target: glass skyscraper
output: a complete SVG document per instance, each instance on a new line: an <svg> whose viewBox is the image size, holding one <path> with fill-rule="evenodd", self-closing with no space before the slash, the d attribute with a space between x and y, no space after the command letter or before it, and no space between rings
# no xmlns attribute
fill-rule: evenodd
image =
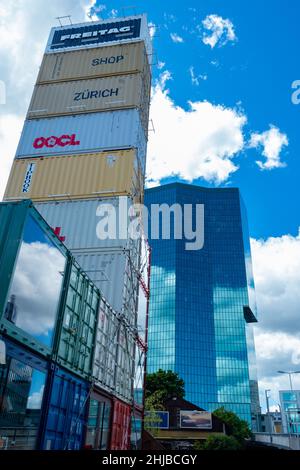
<svg viewBox="0 0 300 470"><path fill-rule="evenodd" d="M259 403L251 401L251 397L256 396L257 384L252 323L256 321L256 312L248 230L245 210L238 188L211 189L179 183L174 183L149 189L145 193L145 203L149 212L148 235L152 256L147 372L154 372L160 368L177 372L185 381L186 399L205 409L212 411L221 406L233 411L250 423L255 413L259 413ZM192 228L196 231L197 205L202 207L202 223L197 229L202 231L203 245L199 250L186 249L191 235L185 235L185 222L193 222ZM167 204L171 209L170 237L166 240L166 221L158 205ZM192 208L183 217L185 204ZM182 239L178 236L182 227L184 233ZM155 213L159 213L159 218L155 217Z"/></svg>

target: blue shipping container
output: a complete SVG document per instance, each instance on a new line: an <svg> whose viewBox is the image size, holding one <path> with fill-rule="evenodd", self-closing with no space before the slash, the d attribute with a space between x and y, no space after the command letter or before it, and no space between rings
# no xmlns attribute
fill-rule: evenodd
<svg viewBox="0 0 300 470"><path fill-rule="evenodd" d="M83 445L87 423L88 406L88 399L91 387L91 384L76 377L70 373L53 364L53 369L49 376L46 392L45 404L43 412L44 420L41 427L40 449L45 450L80 450Z"/></svg>

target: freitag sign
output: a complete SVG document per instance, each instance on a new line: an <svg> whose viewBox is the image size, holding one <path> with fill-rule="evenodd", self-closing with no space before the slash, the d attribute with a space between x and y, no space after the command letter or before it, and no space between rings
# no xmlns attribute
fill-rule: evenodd
<svg viewBox="0 0 300 470"><path fill-rule="evenodd" d="M96 45L109 42L139 38L141 30L141 18L131 19L122 21L107 23L91 23L90 25L66 27L60 28L55 30L48 47L51 51L64 48L92 45Z"/></svg>

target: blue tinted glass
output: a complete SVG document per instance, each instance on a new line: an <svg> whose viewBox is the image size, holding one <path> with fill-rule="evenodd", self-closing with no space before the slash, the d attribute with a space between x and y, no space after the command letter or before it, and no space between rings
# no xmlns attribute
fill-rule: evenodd
<svg viewBox="0 0 300 470"><path fill-rule="evenodd" d="M245 322L243 306L249 306L249 293L254 291L249 240L245 210L241 204L239 192L235 189L208 189L176 183L147 190L145 194L145 203L149 212L149 242L152 249L151 284L149 319L149 346L147 364L147 372L153 372L160 368L176 371L185 380L186 399L207 410L212 411L221 406L232 410L250 423L252 410L259 410L258 392L256 375L255 354L252 325ZM204 244L202 249L186 251L187 237L182 239L174 239L174 227L170 229L171 240L154 239L151 235L151 204L170 204L179 203L184 214L184 204L192 204L192 218L194 231L196 226L196 204L204 204ZM251 305L255 314L255 299Z"/></svg>

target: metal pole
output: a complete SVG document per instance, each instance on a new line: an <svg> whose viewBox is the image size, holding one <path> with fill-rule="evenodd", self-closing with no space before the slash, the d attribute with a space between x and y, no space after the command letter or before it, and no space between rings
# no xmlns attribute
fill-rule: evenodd
<svg viewBox="0 0 300 470"><path fill-rule="evenodd" d="M289 375L290 387L291 391L293 392L292 376L292 372L289 372L288 375Z"/></svg>
<svg viewBox="0 0 300 470"><path fill-rule="evenodd" d="M269 399L268 392L271 390L265 390L266 403L267 407L268 425L269 429L270 441L271 444L273 441L272 434L272 430L271 419L269 407Z"/></svg>

